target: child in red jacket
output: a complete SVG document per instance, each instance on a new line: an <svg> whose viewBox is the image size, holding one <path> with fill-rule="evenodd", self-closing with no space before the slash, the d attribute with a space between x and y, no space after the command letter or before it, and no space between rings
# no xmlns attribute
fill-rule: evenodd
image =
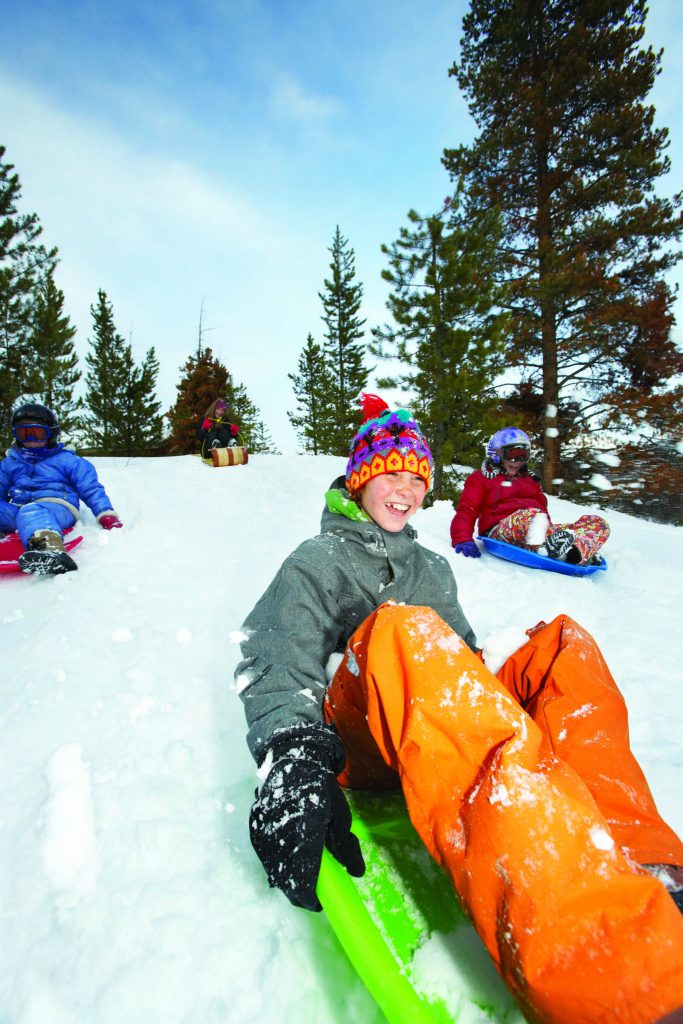
<svg viewBox="0 0 683 1024"><path fill-rule="evenodd" d="M452 544L456 552L467 557L480 557L480 551L473 538L474 527L478 520L478 533L573 564L587 564L596 558L598 552L609 536L610 530L605 520L595 515L584 515L573 523L553 524L549 519L547 498L542 490L539 477L529 471L530 439L521 429L509 427L499 431L491 437L487 447L487 457L480 468L467 478L450 527Z"/></svg>

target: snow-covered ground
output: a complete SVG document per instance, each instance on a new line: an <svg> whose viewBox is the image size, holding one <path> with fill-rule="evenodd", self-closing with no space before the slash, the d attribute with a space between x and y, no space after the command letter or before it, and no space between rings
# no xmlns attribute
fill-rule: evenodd
<svg viewBox="0 0 683 1024"><path fill-rule="evenodd" d="M246 824L256 778L244 740L243 712L231 679L239 653L233 637L287 552L318 529L323 492L344 464L336 458L253 456L246 467L212 469L190 456L171 459L93 460L126 528L106 534L84 509L84 541L74 552L80 571L56 579L0 576L0 1021L4 1024L301 1024L377 1024L382 1018L343 955L323 916L295 910L268 885L250 846ZM630 707L632 741L665 819L683 831L683 804L680 798L683 722L680 682L683 531L608 512L613 534L605 550L610 570L582 580L525 569L486 556L476 561L455 556L449 548L450 505L441 502L414 519L422 543L450 557L459 582L461 602L481 641L489 634L570 613L596 636ZM555 521L578 515L576 506L550 499Z"/></svg>

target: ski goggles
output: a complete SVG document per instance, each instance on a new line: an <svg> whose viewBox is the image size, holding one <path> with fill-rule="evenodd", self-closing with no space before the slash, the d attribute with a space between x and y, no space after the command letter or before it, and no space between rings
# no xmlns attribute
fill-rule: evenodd
<svg viewBox="0 0 683 1024"><path fill-rule="evenodd" d="M503 460L515 463L524 463L528 461L530 453L528 449L521 447L512 447L508 448L504 448L502 454Z"/></svg>
<svg viewBox="0 0 683 1024"><path fill-rule="evenodd" d="M49 441L52 435L52 431L50 427L44 424L36 423L23 423L13 427L13 435L18 442L23 443L32 442Z"/></svg>

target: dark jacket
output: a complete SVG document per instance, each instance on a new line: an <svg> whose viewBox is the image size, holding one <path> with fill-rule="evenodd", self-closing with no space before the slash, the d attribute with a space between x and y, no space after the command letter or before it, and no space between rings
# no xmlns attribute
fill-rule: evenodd
<svg viewBox="0 0 683 1024"><path fill-rule="evenodd" d="M216 446L223 447L236 446L238 442L237 437L237 427L228 421L221 418L208 420L206 418L198 422L195 432L195 436L201 443L201 452L202 458L209 458L211 449Z"/></svg>
<svg viewBox="0 0 683 1024"><path fill-rule="evenodd" d="M491 470L485 462L483 470L474 471L466 480L450 529L452 545L472 540L475 524L478 519L478 533L484 534L509 515L521 509L533 509L548 513L547 499L541 488L539 478L524 469L514 477L508 476L503 469L499 471Z"/></svg>
<svg viewBox="0 0 683 1024"><path fill-rule="evenodd" d="M255 758L276 729L322 721L328 662L332 654L342 653L351 634L380 604L390 601L433 608L475 651L476 638L458 603L456 581L446 559L416 543L416 532L408 523L399 534L387 532L365 517L349 499L341 477L328 494L319 535L302 543L285 561L244 624L243 658L236 670L236 681L249 724L248 743Z"/></svg>

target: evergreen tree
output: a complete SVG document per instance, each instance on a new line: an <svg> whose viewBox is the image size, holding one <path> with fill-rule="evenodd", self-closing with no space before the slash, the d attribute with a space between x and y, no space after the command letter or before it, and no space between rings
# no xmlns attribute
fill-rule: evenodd
<svg viewBox="0 0 683 1024"><path fill-rule="evenodd" d="M213 356L211 348L198 346L197 352L189 356L181 371L183 375L176 387L177 395L175 404L166 415L170 422L171 432L167 445L168 454L188 454L194 452L199 446L194 432L202 419L206 410L216 398L225 397L229 376L227 368Z"/></svg>
<svg viewBox="0 0 683 1024"><path fill-rule="evenodd" d="M125 376L120 398L120 427L112 450L112 454L129 455L142 455L157 451L163 442L163 420L160 414L161 404L156 397L156 384L159 370L159 366L154 347L148 350L142 363L138 368L134 362L130 343L124 348L123 359L125 370Z"/></svg>
<svg viewBox="0 0 683 1024"><path fill-rule="evenodd" d="M309 332L305 346L300 354L297 374L287 374L292 383L297 405L296 412L288 412L289 419L296 432L303 451L317 455L323 451L324 440L329 437L331 428L330 411L333 407L332 394L332 377L322 349Z"/></svg>
<svg viewBox="0 0 683 1024"><path fill-rule="evenodd" d="M258 450L253 448L254 436L258 429L258 425L261 420L261 415L259 410L249 397L244 385L235 382L229 373L224 395L228 406L228 413L232 420L238 424L241 433L251 450Z"/></svg>
<svg viewBox="0 0 683 1024"><path fill-rule="evenodd" d="M86 355L87 372L86 377L87 389L85 403L88 411L85 423L86 442L88 446L104 454L112 454L117 450L125 434L123 405L128 387L132 357L123 337L117 332L114 323L112 306L103 290L99 288L97 304L90 307L93 323L93 336L90 340L91 350Z"/></svg>
<svg viewBox="0 0 683 1024"><path fill-rule="evenodd" d="M324 451L331 454L343 455L348 453L349 440L358 428L358 395L366 387L369 371L364 364L364 350L360 342L365 321L358 316L363 292L362 284L355 282L355 255L337 226L331 248L331 278L324 281L325 292L319 293L324 309L323 320L327 328L324 350L327 363L333 376L333 403L330 410L332 417L330 435L324 439Z"/></svg>
<svg viewBox="0 0 683 1024"><path fill-rule="evenodd" d="M97 304L91 307L94 336L91 340L91 351L85 356L88 365L86 403L88 411L85 426L86 444L102 454L119 455L142 455L158 449L163 436L163 421L159 414L160 404L156 397L156 384L159 368L154 348L149 349L140 367L135 364L130 343L126 343L115 327L112 306L104 291L99 289Z"/></svg>
<svg viewBox="0 0 683 1024"><path fill-rule="evenodd" d="M30 369L33 363L33 354L31 350L32 317L34 294L40 274L49 270L55 263L57 249L46 250L38 241L42 229L36 214L19 214L17 205L21 195L21 184L12 164L4 162L5 147L0 146L0 430L4 433L8 430L13 406L28 388Z"/></svg>
<svg viewBox="0 0 683 1024"><path fill-rule="evenodd" d="M660 66L661 55L641 46L646 12L645 0L473 0L464 21L461 60L451 68L466 96L480 133L472 145L444 152L444 164L455 178L465 175L468 191L483 207L498 206L504 213L504 244L501 248L501 269L508 277L515 341L511 355L522 370L523 381L541 393L544 412L544 486L550 493L559 471L560 445L558 417L567 401L574 400L598 422L600 408L607 410L617 382L627 383L629 354L647 316L647 309L665 274L679 257L673 246L683 230L680 194L668 201L653 194L657 179L669 169L666 129L654 128L654 108L645 104ZM572 427L576 433L590 425L581 417Z"/></svg>
<svg viewBox="0 0 683 1024"><path fill-rule="evenodd" d="M227 414L239 426L241 434L251 451L273 451L272 443L263 424L260 412L249 397L244 386L235 382L225 366L215 358L210 348L198 348L197 352L190 356L182 369L183 377L176 387L177 399L171 410L166 414L171 424L171 434L167 444L168 454L188 454L194 452L198 446L195 431L205 412L214 400L220 397L225 398L228 407Z"/></svg>
<svg viewBox="0 0 683 1024"><path fill-rule="evenodd" d="M250 434L249 447L250 451L254 453L267 454L282 454L275 444L269 431L262 420L259 420L252 429Z"/></svg>
<svg viewBox="0 0 683 1024"><path fill-rule="evenodd" d="M76 331L64 309L64 293L55 285L53 268L49 268L35 296L32 321L31 346L34 359L33 369L29 379L29 388L37 401L56 411L63 434L70 434L80 426L79 412L82 407L82 400L74 396L74 391L82 375L78 367L78 360L73 341Z"/></svg>
<svg viewBox="0 0 683 1024"><path fill-rule="evenodd" d="M501 219L493 211L479 215L474 210L461 210L462 194L457 193L454 201L448 200L440 214L424 218L411 209L408 215L410 228L401 228L398 241L381 249L389 257L389 267L382 275L394 288L387 303L395 324L374 330L373 353L381 358L398 359L402 365L401 371L379 380L380 387L397 387L413 393L421 424L428 434L435 464L433 497L444 497L443 467L455 461L471 465L479 462L483 444L494 428L498 402L493 384L501 365L505 317L500 311L501 294L495 273Z"/></svg>

